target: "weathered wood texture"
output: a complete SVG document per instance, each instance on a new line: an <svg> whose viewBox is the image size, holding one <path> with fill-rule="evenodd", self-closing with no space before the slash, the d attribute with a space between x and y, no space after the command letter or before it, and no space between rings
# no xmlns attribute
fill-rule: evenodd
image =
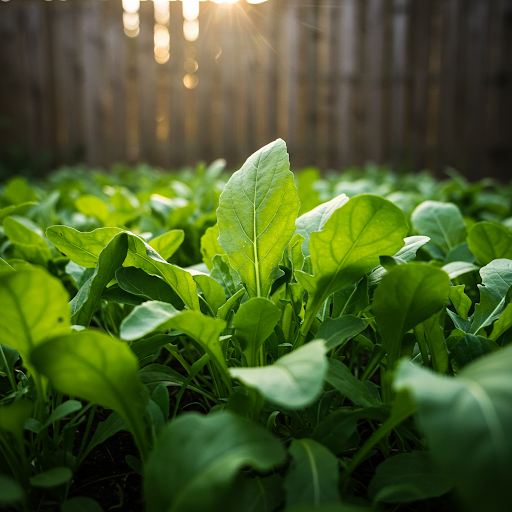
<svg viewBox="0 0 512 512"><path fill-rule="evenodd" d="M219 5L209 1L200 2L199 37L194 43L184 40L181 1L170 2L170 60L160 65L154 59L154 5L149 0L141 2L139 35L130 39L123 29L122 0L13 0L0 2L0 154L17 145L34 155L50 149L56 164L82 160L91 165L107 167L116 162L145 162L169 169L224 156L233 170L253 151L279 136L287 141L294 169L309 165L338 170L368 162L415 170L429 168L440 175L446 167L453 167L471 179L493 176L509 180L512 167L512 0L273 0L253 6L242 0L232 5ZM196 88L185 88L187 72L198 79Z"/></svg>

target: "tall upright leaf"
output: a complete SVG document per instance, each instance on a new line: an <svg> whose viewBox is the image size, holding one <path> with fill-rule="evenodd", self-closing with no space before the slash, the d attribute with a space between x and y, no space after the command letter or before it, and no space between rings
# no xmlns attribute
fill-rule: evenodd
<svg viewBox="0 0 512 512"><path fill-rule="evenodd" d="M510 405L512 398L512 346L501 351L481 357L478 361L466 365L456 377L441 376L408 362L400 363L395 376L395 388L408 390L418 409L418 420L424 431L433 457L444 472L454 483L465 504L465 510L472 511L491 510L495 512L505 512L510 510L509 484L512 478L512 409Z"/></svg>
<svg viewBox="0 0 512 512"><path fill-rule="evenodd" d="M468 245L470 250L481 264L485 265L496 259L512 259L512 234L510 230L500 224L488 222L478 222L472 226L468 233L467 239Z"/></svg>
<svg viewBox="0 0 512 512"><path fill-rule="evenodd" d="M309 297L306 308L306 313L301 330L302 338L306 336L319 308L330 295L356 282L367 272L379 264L379 255L394 255L404 244L404 238L408 230L407 222L402 211L390 202L380 197L371 195L360 195L351 199L343 206L333 212L322 231L312 233L310 237L310 246L311 260L315 274L313 276L301 271L295 271L296 278L308 292Z"/></svg>
<svg viewBox="0 0 512 512"><path fill-rule="evenodd" d="M259 296L266 297L269 293L283 254L295 231L295 222L299 208L298 194L289 167L288 155L285 142L279 139L258 150L247 160L240 170L233 174L220 197L219 207L217 210L220 244L227 254L234 270L238 272L247 288L250 297Z"/></svg>

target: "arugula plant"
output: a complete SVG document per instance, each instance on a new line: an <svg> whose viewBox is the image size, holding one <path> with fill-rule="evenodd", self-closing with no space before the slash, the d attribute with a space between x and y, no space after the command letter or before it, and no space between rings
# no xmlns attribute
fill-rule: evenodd
<svg viewBox="0 0 512 512"><path fill-rule="evenodd" d="M363 179L355 173L322 179L311 169L293 178L284 141L278 140L257 151L223 186L221 160L190 175L163 177L140 168L132 174L120 166L108 179L97 174L56 175L49 195L17 178L9 183L0 201L0 310L0 502L15 510L45 510L60 503L64 512L79 505L69 494L78 467L98 444L121 430L130 430L141 457L129 464L143 475L147 510L188 511L210 508L221 510L364 510L453 495L465 510L507 510L512 424L508 406L512 384L509 343L512 324L512 268L507 211L501 198L476 205L476 196L486 190L456 177L442 185L425 176L401 180L372 168ZM96 427L98 406L114 412ZM364 467L369 458L376 471L366 479ZM79 431L83 439L78 447L72 442ZM187 412L192 405L207 414Z"/></svg>

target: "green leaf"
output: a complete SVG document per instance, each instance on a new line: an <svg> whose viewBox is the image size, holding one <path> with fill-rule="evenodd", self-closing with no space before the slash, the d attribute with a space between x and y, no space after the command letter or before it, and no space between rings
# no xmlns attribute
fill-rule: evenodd
<svg viewBox="0 0 512 512"><path fill-rule="evenodd" d="M465 504L465 510L472 511L491 510L495 512L507 512L510 508L509 483L512 477L510 461L512 456L512 409L510 405L512 398L512 346L485 356L463 368L456 377L445 377L406 362L399 364L395 377L395 389L407 390L418 407L418 421L425 433L433 458L444 472L454 483Z"/></svg>
<svg viewBox="0 0 512 512"><path fill-rule="evenodd" d="M317 506L323 504L340 502L338 487L338 459L324 446L311 439L305 438L292 440L289 451L293 459L291 468L285 478L284 485L287 496L286 502L288 506L304 503L310 503Z"/></svg>
<svg viewBox="0 0 512 512"><path fill-rule="evenodd" d="M468 313L471 307L472 303L470 298L464 293L465 285L457 285L450 288L449 298L455 308L458 315L465 320L469 319L468 318Z"/></svg>
<svg viewBox="0 0 512 512"><path fill-rule="evenodd" d="M443 326L445 317L443 309L438 313L433 315L421 323L414 327L414 332L417 338L423 338L428 347L430 355L430 361L433 369L440 373L447 373L450 369L448 351L446 345Z"/></svg>
<svg viewBox="0 0 512 512"><path fill-rule="evenodd" d="M489 337L490 340L495 341L505 332L512 327L512 305L510 302L502 312L497 320L495 321L491 335Z"/></svg>
<svg viewBox="0 0 512 512"><path fill-rule="evenodd" d="M485 222L478 222L472 226L468 233L467 239L470 250L481 264L486 265L497 259L512 259L512 234L507 228L497 223Z"/></svg>
<svg viewBox="0 0 512 512"><path fill-rule="evenodd" d="M481 269L480 273L482 280L482 285L478 285L480 293L480 303L476 304L474 313L471 318L471 333L477 333L480 329L489 325L498 318L506 305L511 300L506 301L507 293L512 284L512 260L504 259L499 259L493 261Z"/></svg>
<svg viewBox="0 0 512 512"><path fill-rule="evenodd" d="M110 213L108 206L103 200L93 195L88 194L84 194L79 197L75 200L75 205L78 211L85 215L89 215L94 217L104 224L106 224L109 217Z"/></svg>
<svg viewBox="0 0 512 512"><path fill-rule="evenodd" d="M60 420L65 417L81 409L82 405L79 401L75 400L67 400L67 401L59 405L50 415L47 420L42 426L41 428L45 428L49 426L53 423Z"/></svg>
<svg viewBox="0 0 512 512"><path fill-rule="evenodd" d="M148 301L134 308L130 314L122 321L120 328L120 338L130 341L136 340L153 332L158 330L165 331L172 327L166 323L172 318L181 313L170 304L157 301Z"/></svg>
<svg viewBox="0 0 512 512"><path fill-rule="evenodd" d="M471 263L460 261L454 261L443 266L442 268L449 276L451 280L461 275L478 270L479 267Z"/></svg>
<svg viewBox="0 0 512 512"><path fill-rule="evenodd" d="M341 194L333 199L318 206L312 210L300 216L296 221L296 234L300 234L304 237L304 241L302 243L302 251L305 258L310 255L309 245L310 237L313 232L320 231L324 228L326 222L330 218L334 211L343 206L349 199L345 194Z"/></svg>
<svg viewBox="0 0 512 512"><path fill-rule="evenodd" d="M476 336L472 334L467 334L459 340L457 344L451 349L451 353L452 359L456 366L460 369L469 363L482 356L491 352L492 350L487 339L481 336Z"/></svg>
<svg viewBox="0 0 512 512"><path fill-rule="evenodd" d="M97 446L120 431L125 430L129 430L125 422L119 413L112 411L105 421L99 422L90 441L81 458L85 459L90 452Z"/></svg>
<svg viewBox="0 0 512 512"><path fill-rule="evenodd" d="M341 361L334 359L329 359L328 370L326 376L326 381L355 404L362 407L379 407L381 404L373 395L365 385L351 373L348 367Z"/></svg>
<svg viewBox="0 0 512 512"><path fill-rule="evenodd" d="M368 322L366 320L352 315L347 315L336 319L326 318L317 331L316 338L325 340L326 349L330 350L337 347L342 346L368 326Z"/></svg>
<svg viewBox="0 0 512 512"><path fill-rule="evenodd" d="M220 197L217 211L219 231L219 243L228 256L232 267L241 277L247 288L250 297L258 296L267 297L269 293L283 254L295 231L295 222L299 207L298 195L289 166L285 142L279 139L264 147L252 155L239 170L232 175Z"/></svg>
<svg viewBox="0 0 512 512"><path fill-rule="evenodd" d="M323 388L324 379L327 369L327 359L325 355L326 350L323 340L315 340L294 351L279 358L271 365L258 368L230 368L229 372L233 378L237 378L249 387L257 389L267 400L286 408L297 409L308 406L318 398Z"/></svg>
<svg viewBox="0 0 512 512"><path fill-rule="evenodd" d="M9 216L14 215L20 215L24 214L27 209L37 204L36 202L24 202L26 203L21 203L17 205L11 205L0 209L0 224L2 224L4 219Z"/></svg>
<svg viewBox="0 0 512 512"><path fill-rule="evenodd" d="M84 284L70 303L72 315L71 319L74 324L88 327L94 314L99 306L103 291L109 282L114 278L116 270L121 266L126 257L128 244L126 233L120 233L112 238L100 253L95 271L92 275Z"/></svg>
<svg viewBox="0 0 512 512"><path fill-rule="evenodd" d="M22 486L15 480L3 474L0 474L0 504L6 505L20 501L24 499L24 494Z"/></svg>
<svg viewBox="0 0 512 512"><path fill-rule="evenodd" d="M369 497L378 502L392 503L414 501L440 496L448 492L452 487L451 482L436 468L431 459L429 452L414 451L410 453L402 453L388 458L377 467L375 474L370 483L368 491Z"/></svg>
<svg viewBox="0 0 512 512"><path fill-rule="evenodd" d="M183 242L185 235L183 230L179 229L169 231L157 237L150 240L149 244L164 260L168 260L177 250Z"/></svg>
<svg viewBox="0 0 512 512"><path fill-rule="evenodd" d="M196 311L200 310L197 292L197 288L191 273L175 265L169 264L142 239L132 233L128 233L128 255L125 262L125 266L134 266L140 268L150 274L156 274L161 276L173 289L188 308Z"/></svg>
<svg viewBox="0 0 512 512"><path fill-rule="evenodd" d="M260 297L254 297L242 304L233 319L233 325L235 329L235 334L247 359L248 366L259 366L258 358L261 348L266 340L274 330L281 316L281 311L271 300Z"/></svg>
<svg viewBox="0 0 512 512"><path fill-rule="evenodd" d="M51 253L50 248L46 241L35 231L13 217L7 217L4 221L4 228L5 234L14 245L14 256L19 257L36 264L46 265L47 261L51 259Z"/></svg>
<svg viewBox="0 0 512 512"><path fill-rule="evenodd" d="M69 468L65 467L55 467L40 474L38 474L30 478L30 482L32 486L37 487L49 488L64 484L68 482L72 477L72 472Z"/></svg>
<svg viewBox="0 0 512 512"><path fill-rule="evenodd" d="M236 309L237 305L241 300L246 293L245 288L242 288L227 300L223 306L219 307L218 312L218 318L225 321L231 311Z"/></svg>
<svg viewBox="0 0 512 512"><path fill-rule="evenodd" d="M60 281L43 270L23 270L0 277L0 339L2 343L19 351L23 359L27 360L32 350L47 338L70 332L70 311L67 292Z"/></svg>
<svg viewBox="0 0 512 512"><path fill-rule="evenodd" d="M70 227L58 225L47 228L46 235L56 248L67 256L77 264L87 268L96 268L98 257L101 251L116 234L120 233L122 229L114 227L99 228L91 232L82 232Z"/></svg>
<svg viewBox="0 0 512 512"><path fill-rule="evenodd" d="M210 274L210 276L216 280L224 289L226 293L226 296L232 296L241 289L245 289L239 275L235 272L229 263L226 255L215 255L212 260L214 266Z"/></svg>
<svg viewBox="0 0 512 512"><path fill-rule="evenodd" d="M384 276L375 291L372 309L388 354L387 361L390 369L401 354L401 342L405 333L437 312L444 306L450 291L450 284L448 276L444 271L436 268L418 263L409 263L394 268Z"/></svg>
<svg viewBox="0 0 512 512"><path fill-rule="evenodd" d="M340 208L335 210L320 232L312 233L310 239L311 260L315 273L314 277L299 270L295 272L296 278L309 293L304 321L301 328L301 334L305 338L319 308L330 295L356 282L367 272L379 264L379 255L394 254L404 243L403 238L407 233L408 228L403 212L390 202L380 197L369 195L361 195L353 198Z"/></svg>
<svg viewBox="0 0 512 512"><path fill-rule="evenodd" d="M466 240L466 226L458 207L451 203L444 203L433 201L423 201L414 211L411 216L411 221L414 229L420 234L430 237L431 243L435 244L441 248L445 255L453 248Z"/></svg>
<svg viewBox="0 0 512 512"><path fill-rule="evenodd" d="M212 270L214 266L213 259L215 255L222 255L226 253L218 241L219 233L219 229L218 224L216 224L206 229L206 230L200 241L200 249L204 263L205 263L210 271Z"/></svg>
<svg viewBox="0 0 512 512"><path fill-rule="evenodd" d="M413 261L419 249L430 241L430 238L426 236L412 236L404 238L405 244L394 256L406 262ZM387 272L380 264L369 274L369 286L372 288L376 286Z"/></svg>
<svg viewBox="0 0 512 512"><path fill-rule="evenodd" d="M200 289L206 301L211 308L214 315L217 315L218 309L226 303L226 295L223 287L213 278L206 274L199 274L192 277Z"/></svg>
<svg viewBox="0 0 512 512"><path fill-rule="evenodd" d="M24 426L34 407L32 403L20 402L15 402L8 405L0 405L0 432L4 431L12 433L23 445L23 440Z"/></svg>
<svg viewBox="0 0 512 512"><path fill-rule="evenodd" d="M67 394L77 396L102 406L119 412L129 426L140 449L144 448L144 424L142 420L142 412L145 408L148 398L147 391L138 378L138 365L137 358L126 344L98 331L85 330L70 335L54 338L38 346L32 353L31 362L39 372L48 377L56 389Z"/></svg>
<svg viewBox="0 0 512 512"><path fill-rule="evenodd" d="M122 267L117 270L115 274L116 279L119 285L125 292L158 301L165 302L173 305L178 309L182 309L184 305L173 289L159 276L147 274L144 270L134 267Z"/></svg>
<svg viewBox="0 0 512 512"><path fill-rule="evenodd" d="M163 429L145 469L144 491L148 512L196 512L200 510L214 510L218 500L222 498L242 467L251 467L259 471L268 471L285 461L285 452L279 441L259 426L232 413L225 412L203 416L196 413L184 414Z"/></svg>

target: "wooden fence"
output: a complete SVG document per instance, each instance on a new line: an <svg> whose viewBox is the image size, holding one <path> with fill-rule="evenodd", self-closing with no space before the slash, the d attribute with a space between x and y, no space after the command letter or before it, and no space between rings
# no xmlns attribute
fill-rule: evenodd
<svg viewBox="0 0 512 512"><path fill-rule="evenodd" d="M236 168L253 151L279 136L287 141L293 168L311 165L337 170L369 161L414 169L430 168L438 172L451 165L472 179L491 175L509 179L512 168L512 0L272 0L253 6L242 0L230 6L203 0L200 5L198 40L190 43L183 38L182 3L170 1L170 59L159 65L154 58L154 2L140 2L140 34L132 39L124 35L122 0L13 0L0 3L0 144L5 148L23 144L34 154L50 148L59 163L81 158L91 165L107 166L117 161L144 161L167 168L225 156L229 168ZM188 90L184 85L186 59L197 61L197 87Z"/></svg>

